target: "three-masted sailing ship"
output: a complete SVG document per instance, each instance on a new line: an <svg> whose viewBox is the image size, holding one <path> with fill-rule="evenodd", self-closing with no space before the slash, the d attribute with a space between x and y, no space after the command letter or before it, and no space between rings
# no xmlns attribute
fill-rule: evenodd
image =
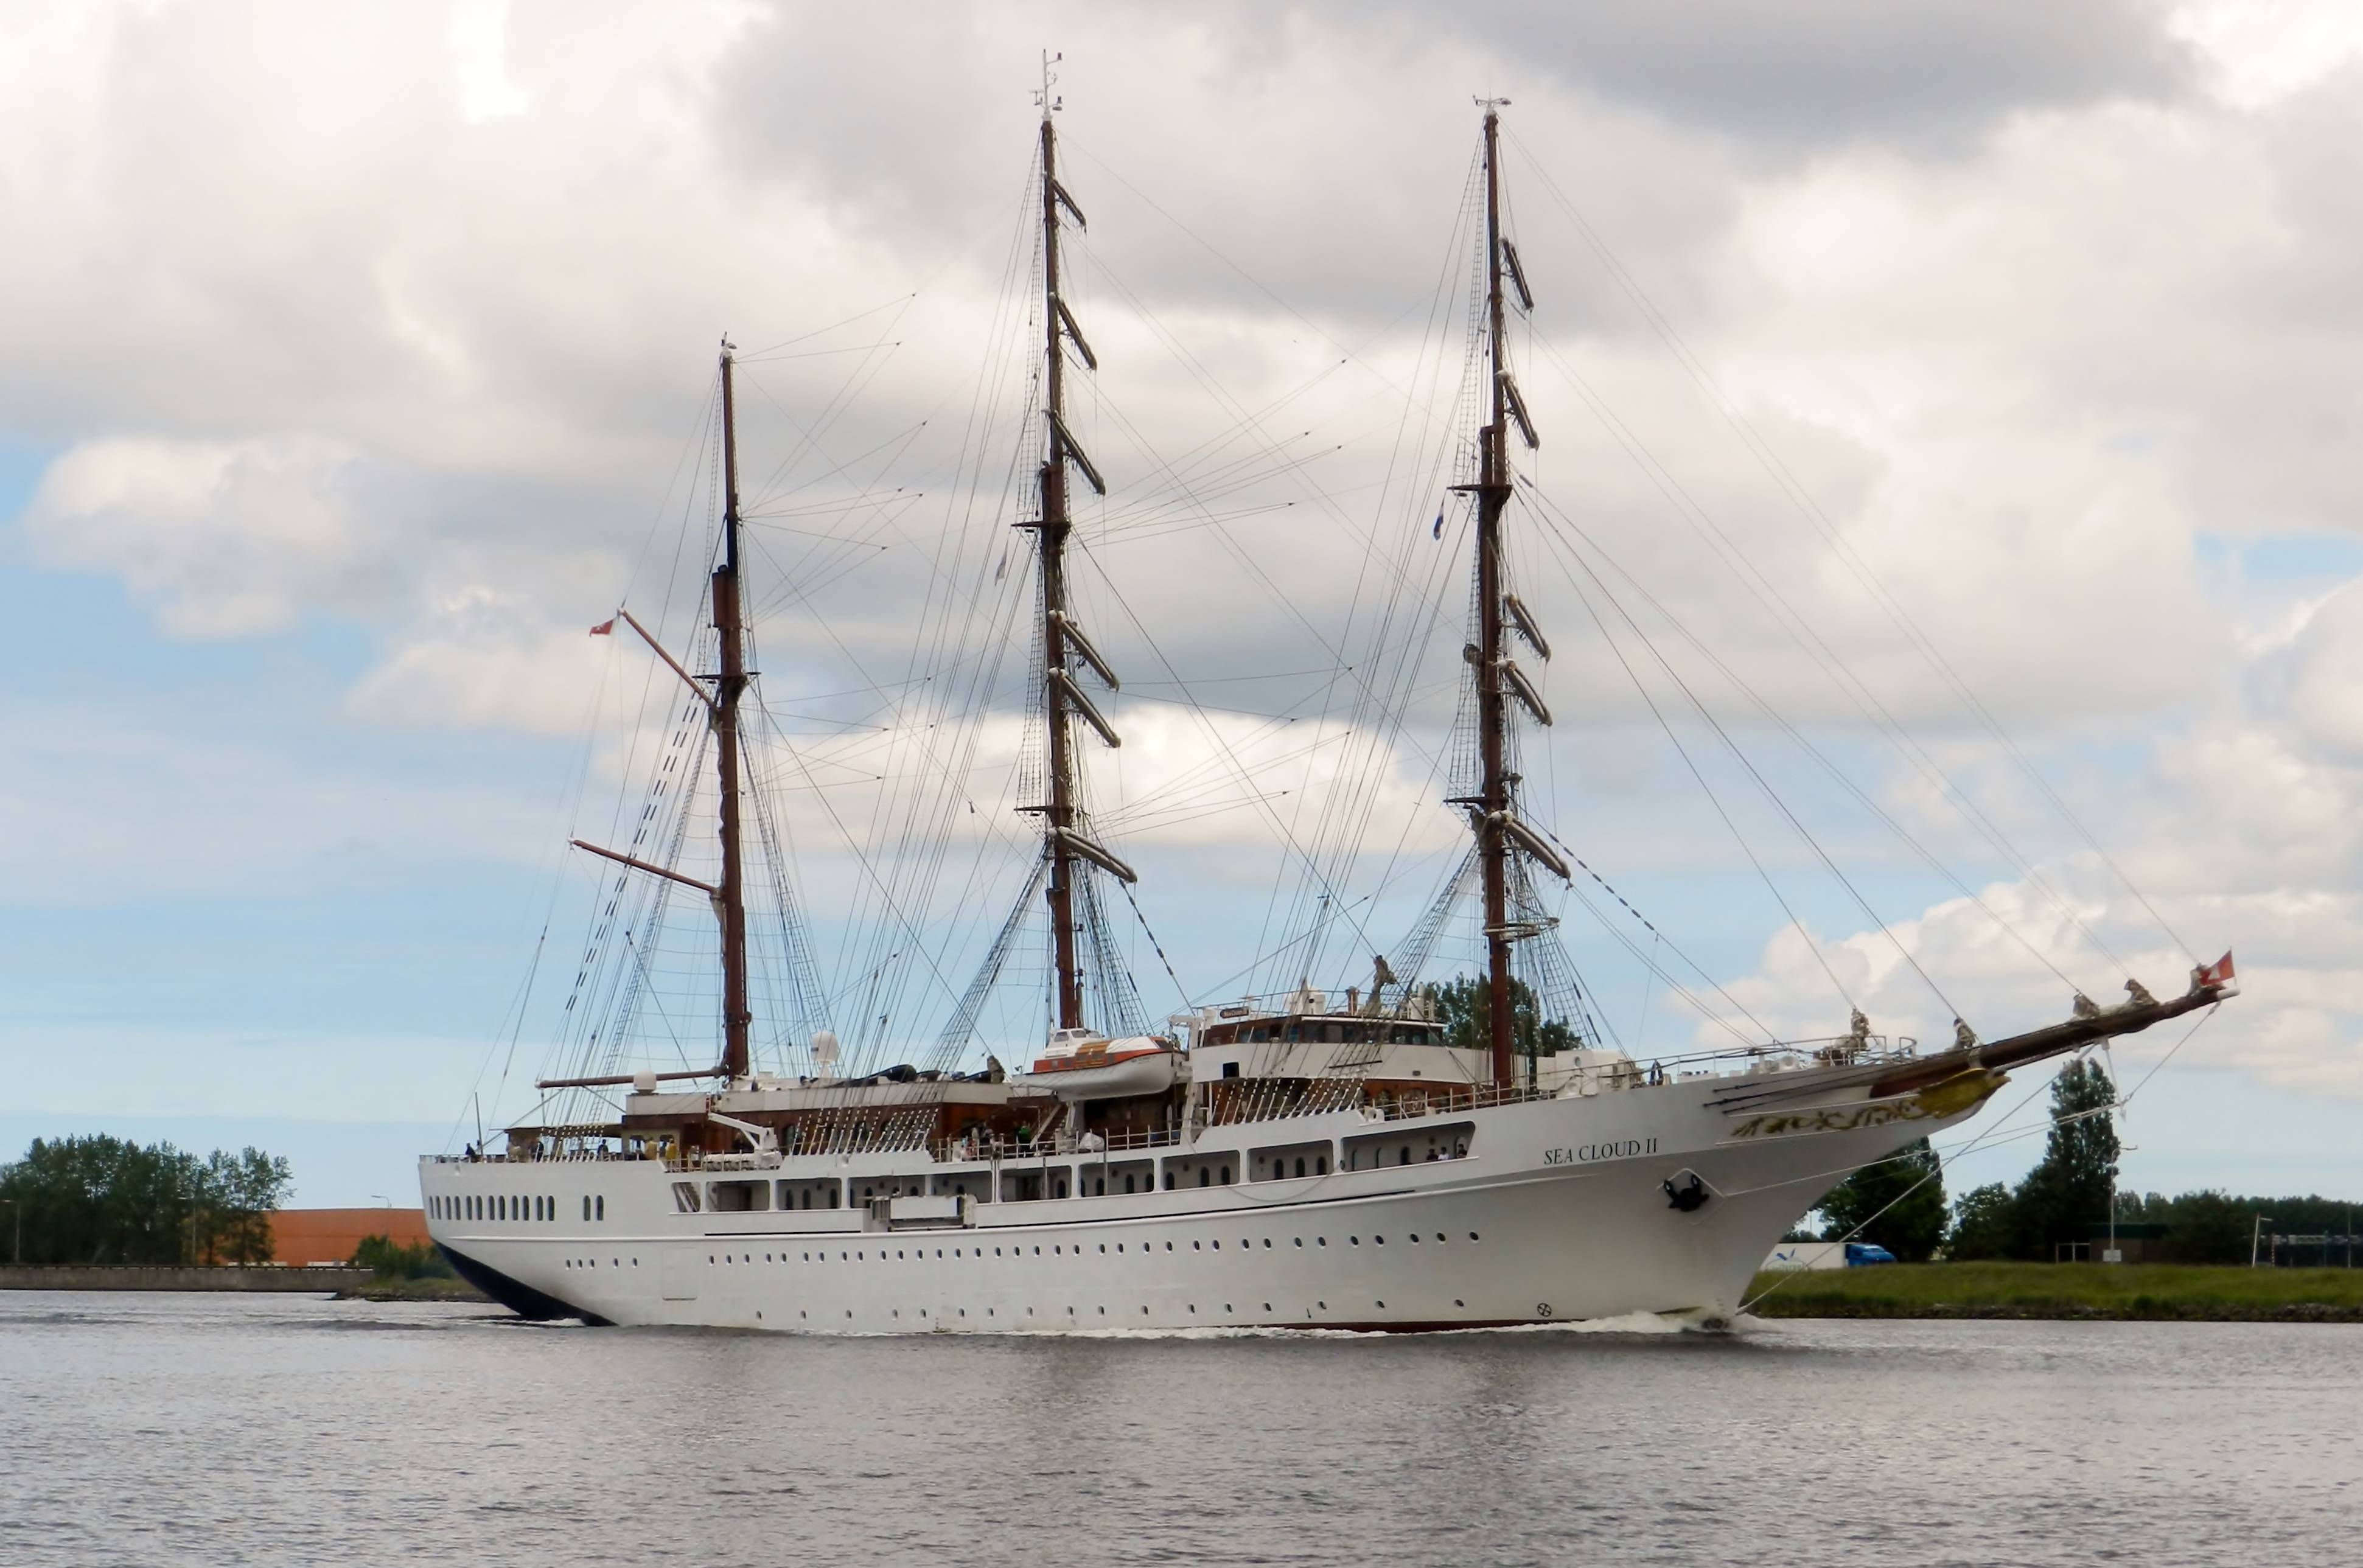
<svg viewBox="0 0 2363 1568"><path fill-rule="evenodd" d="M1570 869L1519 797L1518 734L1552 717L1521 659L1548 660L1550 643L1512 583L1503 540L1517 484L1512 446L1538 440L1508 355L1507 310L1534 304L1524 267L1502 224L1499 104L1483 105L1482 424L1466 495L1474 513L1475 588L1463 677L1474 711L1473 770L1448 802L1471 834L1458 888L1479 900L1484 956L1474 1029L1452 1033L1403 955L1338 998L1312 988L1194 1010L1156 1033L1089 984L1102 893L1135 874L1095 834L1082 787L1083 747L1121 739L1090 690L1119 684L1070 603L1071 486L1105 487L1068 420L1069 356L1097 365L1060 285L1061 235L1083 215L1061 180L1048 85L1039 127L1040 410L1030 532L1037 587L1033 693L1041 724L1037 864L1020 903L1048 910L1050 991L1048 1036L1018 1055L1023 1071L837 1073L833 1036L814 1039L809 1075L759 1073L750 1050L748 777L740 723L750 679L732 349L719 357L722 517L705 595L715 669L699 674L627 613L704 726L716 797L716 871L696 877L659 840L581 849L712 904L720 966L719 1054L711 1067L546 1078L543 1089L617 1092L611 1119L508 1128L503 1145L421 1162L430 1231L462 1276L527 1317L863 1334L1226 1328L1447 1329L1660 1313L1727 1320L1772 1243L1843 1174L1974 1114L2014 1069L2210 1006L2235 992L2228 955L2166 1000L2129 986L2134 999L2012 1036L1929 1053L1869 1032L1643 1065L1596 1042L1520 1060L1518 946L1548 939L1535 880Z"/></svg>

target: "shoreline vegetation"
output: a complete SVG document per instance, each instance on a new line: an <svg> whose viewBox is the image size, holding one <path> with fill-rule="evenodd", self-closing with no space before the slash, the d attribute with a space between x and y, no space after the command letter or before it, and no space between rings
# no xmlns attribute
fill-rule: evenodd
<svg viewBox="0 0 2363 1568"><path fill-rule="evenodd" d="M1821 1318L2363 1323L2363 1268L2252 1268L2222 1265L1980 1262L1884 1264L1842 1269L1758 1274L1750 1288L1750 1315L1764 1320Z"/></svg>

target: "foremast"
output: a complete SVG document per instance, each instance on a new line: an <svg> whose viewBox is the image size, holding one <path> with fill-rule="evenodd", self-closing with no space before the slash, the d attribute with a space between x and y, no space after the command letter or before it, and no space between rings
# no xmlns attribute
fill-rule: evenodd
<svg viewBox="0 0 2363 1568"><path fill-rule="evenodd" d="M1065 556L1072 525L1068 485L1071 463L1096 493L1104 494L1104 482L1071 432L1065 418L1066 344L1071 341L1089 368L1097 362L1060 293L1061 209L1082 228L1084 215L1057 178L1057 141L1053 117L1061 102L1052 92L1054 56L1046 56L1039 98L1040 217L1042 275L1044 449L1038 477L1039 518L1027 525L1037 531L1040 590L1041 677L1038 696L1045 723L1047 801L1025 809L1040 816L1052 938L1057 1028L1084 1028L1083 989L1075 879L1087 863L1129 882L1136 878L1129 867L1084 834L1071 722L1080 718L1111 748L1122 744L1115 731L1083 692L1070 667L1080 661L1114 690L1121 684L1077 624L1070 610Z"/></svg>
<svg viewBox="0 0 2363 1568"><path fill-rule="evenodd" d="M1486 255L1486 345L1490 366L1490 417L1481 432L1478 482L1462 488L1476 495L1476 639L1470 652L1475 669L1480 771L1476 797L1464 801L1478 844L1487 962L1487 1044L1491 1080L1504 1088L1514 1082L1515 992L1512 949L1517 940L1536 933L1514 907L1520 869L1514 858L1523 852L1564 878L1568 868L1519 817L1510 704L1514 700L1543 725L1550 723L1549 712L1512 658L1507 642L1513 624L1542 658L1548 658L1548 646L1509 589L1503 553L1503 522L1515 482L1509 455L1508 426L1514 419L1529 448L1539 444L1508 366L1505 283L1514 285L1524 309L1533 303L1513 245L1502 230L1499 110L1508 100L1483 99Z"/></svg>

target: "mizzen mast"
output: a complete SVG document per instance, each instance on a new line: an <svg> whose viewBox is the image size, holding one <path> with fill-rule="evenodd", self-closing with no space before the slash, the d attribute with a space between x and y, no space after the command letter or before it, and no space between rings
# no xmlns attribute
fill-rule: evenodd
<svg viewBox="0 0 2363 1568"><path fill-rule="evenodd" d="M1065 342L1071 340L1089 366L1097 363L1060 294L1061 208L1082 228L1084 215L1057 178L1054 114L1062 105L1052 90L1057 55L1044 56L1040 106L1040 210L1043 289L1045 455L1038 469L1040 513L1037 529L1040 575L1042 670L1040 699L1046 724L1047 802L1026 810L1040 814L1048 874L1046 890L1052 925L1057 1028L1084 1027L1075 878L1087 862L1128 881L1136 879L1127 866L1082 834L1071 720L1081 718L1112 748L1121 744L1117 734L1082 691L1070 666L1080 659L1113 690L1119 682L1075 623L1069 607L1065 552L1071 528L1068 466L1072 465L1097 493L1105 494L1104 482L1069 429L1065 418Z"/></svg>
<svg viewBox="0 0 2363 1568"><path fill-rule="evenodd" d="M719 790L718 827L721 871L714 900L721 929L724 1029L723 1075L735 1082L749 1075L751 1015L748 994L747 926L744 898L738 705L747 682L739 583L739 512L735 421L733 345L724 340L719 361L725 491L721 563L711 579L711 610L718 644L719 670L710 708Z"/></svg>
<svg viewBox="0 0 2363 1568"><path fill-rule="evenodd" d="M593 635L609 635L618 620L638 635L705 708L715 744L718 794L719 879L712 884L635 855L573 838L574 848L704 893L715 911L719 930L723 987L723 1055L715 1069L658 1074L663 1079L719 1076L736 1084L750 1073L749 995L738 709L748 681L738 570L740 519L735 420L734 346L725 339L718 358L725 496L721 560L710 579L710 610L717 638L719 671L714 675L693 676L627 609L592 629ZM605 1087L634 1081L630 1075L540 1080L541 1088Z"/></svg>

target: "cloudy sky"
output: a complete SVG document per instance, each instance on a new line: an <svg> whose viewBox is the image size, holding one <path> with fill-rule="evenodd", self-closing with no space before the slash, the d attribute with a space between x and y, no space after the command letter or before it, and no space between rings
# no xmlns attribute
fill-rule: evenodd
<svg viewBox="0 0 2363 1568"><path fill-rule="evenodd" d="M540 946L570 964L598 888L562 840L609 819L645 711L646 656L582 632L621 602L682 624L716 340L775 350L749 364L748 469L774 507L767 693L823 768L924 754L913 609L992 580L1024 333L1022 218L1040 49L1059 49L1066 182L1090 215L1071 291L1101 360L1080 414L1115 493L1086 518L1093 630L1128 675L1122 766L1102 790L1181 987L1142 958L1151 1012L1292 977L1253 963L1304 905L1287 842L1320 836L1368 893L1398 852L1417 865L1355 918L1399 931L1452 850L1433 768L1452 698L1459 535L1427 537L1441 496L1469 255L1456 247L1482 93L1506 97L1513 224L1539 298L1517 365L1543 435L1519 586L1552 626L1555 745L1529 754L1533 808L1749 1011L1790 1032L1834 1033L1851 997L1887 1032L1940 1036L1956 1008L1992 1035L2060 1017L2072 982L2104 1002L2236 946L2247 995L2192 1036L2128 1111L2130 1183L2363 1193L2362 1109L2363 414L2363 23L2344 5L1359 5L993 6L83 4L0 8L0 625L9 765L0 778L0 1143L76 1129L287 1151L305 1202L412 1200L411 1156L509 1112L560 1027L518 997ZM894 948L860 922L863 829L791 801L829 988ZM1619 1039L1667 1053L1702 1032L1573 901L1564 929ZM1446 609L1399 730L1372 728L1352 699L1392 592ZM1847 872L1858 900L1750 788L1672 673L1679 671ZM1654 698L1767 867L1759 878L1642 698ZM1967 1160L1954 1185L2022 1170L2038 1144L2019 1136ZM1346 983L1361 938L1339 926L1316 982ZM2119 1045L2130 1085L2182 1036ZM1006 765L1016 732L987 714L979 754ZM1250 760L1209 772L1215 734ZM954 834L984 865L993 826Z"/></svg>

